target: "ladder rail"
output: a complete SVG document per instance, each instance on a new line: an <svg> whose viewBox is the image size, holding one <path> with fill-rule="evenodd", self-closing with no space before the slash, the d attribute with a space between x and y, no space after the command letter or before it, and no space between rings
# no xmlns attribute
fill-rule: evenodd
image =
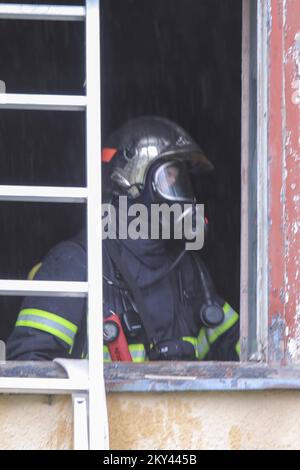
<svg viewBox="0 0 300 470"><path fill-rule="evenodd" d="M51 281L29 280L16 280L8 279L10 280L0 279L0 295L5 296L33 296L31 295L40 296L65 297L86 297L88 293L88 282L66 281Z"/></svg>
<svg viewBox="0 0 300 470"><path fill-rule="evenodd" d="M67 95L45 94L29 94L7 93L0 93L0 109L34 110L59 111L85 111L86 107L86 96L78 95Z"/></svg>
<svg viewBox="0 0 300 470"><path fill-rule="evenodd" d="M10 185L0 185L0 201L39 202L72 203L85 203L87 199L87 189L84 187L68 187L32 186Z"/></svg>
<svg viewBox="0 0 300 470"><path fill-rule="evenodd" d="M100 162L101 146L100 59L100 34L99 0L86 0L86 78L87 88L86 139L88 201L87 205L88 245L88 281L89 285L88 300L88 341L89 363L89 446L90 450L108 449L108 424L104 378L103 351L103 325L102 312L103 308L102 293L102 269L101 204L101 166Z"/></svg>
<svg viewBox="0 0 300 470"><path fill-rule="evenodd" d="M36 394L75 394L88 391L89 387L88 380L73 380L70 378L41 378L9 377L1 378L0 376L0 394L13 394L17 393Z"/></svg>
<svg viewBox="0 0 300 470"><path fill-rule="evenodd" d="M0 4L0 19L25 20L43 20L50 21L48 20L59 21L84 21L85 17L85 6L52 5L40 5L18 4Z"/></svg>
<svg viewBox="0 0 300 470"><path fill-rule="evenodd" d="M99 0L86 0L86 8L45 5L16 5L4 4L0 5L0 19L41 20L86 20L86 96L15 94L0 93L0 109L44 110L61 111L86 111L86 148L87 188L82 188L16 187L0 186L0 200L8 200L48 202L87 202L88 254L88 268L87 272L88 282L34 281L0 280L0 295L76 296L81 297L87 296L89 317L88 322L88 345L89 359L85 366L89 370L79 379L76 375L67 379L54 379L10 377L0 377L0 393L72 393L74 406L73 410L76 423L86 421L85 436L81 437L78 429L74 431L75 445L94 450L109 448L108 421L104 377L103 350L102 286L102 250L101 203L101 166L100 161L101 143L100 68L100 33ZM76 364L71 360L71 367L76 370Z"/></svg>

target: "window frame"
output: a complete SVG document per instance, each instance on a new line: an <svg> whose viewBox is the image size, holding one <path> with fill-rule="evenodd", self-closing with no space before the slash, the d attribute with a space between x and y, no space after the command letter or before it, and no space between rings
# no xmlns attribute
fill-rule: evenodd
<svg viewBox="0 0 300 470"><path fill-rule="evenodd" d="M286 26L288 19L299 18L299 8L294 4L281 4L273 0L243 0L242 87L242 140L241 144L242 158L241 176L242 184L241 221L241 300L240 304L241 320L241 359L239 363L215 362L189 363L185 362L134 364L105 365L105 375L108 392L140 392L235 391L281 389L300 389L300 369L297 365L297 354L292 358L286 343L290 340L292 346L300 349L296 327L297 315L287 318L282 297L288 296L289 285L285 284L279 294L272 286L272 280L277 281L273 271L284 265L286 274L291 271L292 259L284 260L285 247L288 237L293 240L293 253L297 253L296 238L292 239L292 224L281 226L283 219L276 218L276 211L285 211L285 203L290 214L296 213L296 202L290 194L285 201L280 200L285 177L282 168L278 168L277 160L286 159L285 123L289 123L291 135L296 121L286 95L289 91L295 97L295 86L292 80L294 71L298 69L298 88L300 81L300 40L295 44L293 36L295 32L295 20L291 31L287 32ZM276 139L278 132L282 138L272 156L272 139ZM294 289L291 310L296 303L297 286L295 280L292 285ZM284 55L295 62L284 65ZM281 244L277 247L272 242L280 240ZM271 201L278 195L277 203ZM279 113L282 105L284 113ZM274 314L274 306L279 308ZM296 104L300 102L299 93ZM286 85L285 78L289 79Z"/></svg>
<svg viewBox="0 0 300 470"><path fill-rule="evenodd" d="M269 233L268 229L269 203L268 183L269 171L268 163L270 112L269 90L270 20L270 7L275 8L275 2L260 0L254 3L250 0L243 0L243 23L242 68L242 157L241 252L241 357L240 363L216 362L168 362L138 364L124 363L104 364L104 371L107 392L138 392L232 390L299 389L300 385L300 371L294 367L283 367L279 364L272 365L268 362L269 336L268 321L270 296L268 263L269 257ZM0 378L11 377L10 366L28 370L27 379L36 376L37 372L26 363L18 363L0 367ZM251 264L253 243L257 243L255 273ZM254 200L250 200L253 178L256 183L256 194ZM49 374L59 372L55 364L47 364ZM257 213L257 232L253 226L253 217ZM99 360L99 349L93 353L95 359ZM254 64L255 70L254 76L250 74ZM100 328L96 338L102 338ZM95 371L99 367L94 361ZM251 290L248 284L252 278ZM254 110L257 117L253 121ZM37 369L42 365L35 363ZM253 317L256 323L253 328Z"/></svg>

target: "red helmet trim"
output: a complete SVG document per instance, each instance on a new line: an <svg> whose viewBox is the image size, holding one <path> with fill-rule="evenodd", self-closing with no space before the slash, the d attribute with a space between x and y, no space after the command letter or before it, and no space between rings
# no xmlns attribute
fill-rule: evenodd
<svg viewBox="0 0 300 470"><path fill-rule="evenodd" d="M112 148L104 148L102 149L101 158L102 162L108 163L113 157L116 154L117 150L118 149Z"/></svg>

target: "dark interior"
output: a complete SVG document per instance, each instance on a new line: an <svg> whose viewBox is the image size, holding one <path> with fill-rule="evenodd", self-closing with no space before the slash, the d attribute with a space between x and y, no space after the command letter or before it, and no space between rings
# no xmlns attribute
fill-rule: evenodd
<svg viewBox="0 0 300 470"><path fill-rule="evenodd" d="M220 294L239 310L240 216L240 144L241 110L241 35L242 1L235 0L101 0L102 124L103 142L110 132L129 118L145 115L161 115L176 121L191 134L204 150L215 166L214 174L195 181L199 202L204 202L209 223L209 237L203 253ZM79 186L85 185L85 115L78 112L13 111L0 110L0 184ZM82 23L1 21L0 26L0 80L5 81L7 93L44 93L83 94L85 84L84 49L84 27ZM32 266L39 261L52 245L75 234L85 222L85 206L78 204L48 204L0 202L1 237L0 252L0 278L25 279ZM21 299L16 297L0 297L0 339L6 339L14 324ZM73 4L85 3L73 0ZM50 3L41 1L28 3Z"/></svg>

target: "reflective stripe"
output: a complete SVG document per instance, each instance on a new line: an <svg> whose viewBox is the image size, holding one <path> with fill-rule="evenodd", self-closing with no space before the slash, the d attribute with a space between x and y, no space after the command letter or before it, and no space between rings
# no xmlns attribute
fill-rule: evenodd
<svg viewBox="0 0 300 470"><path fill-rule="evenodd" d="M30 271L27 277L28 280L34 280L35 277L40 268L41 268L42 264L41 262L37 264L30 270Z"/></svg>
<svg viewBox="0 0 300 470"><path fill-rule="evenodd" d="M202 361L210 350L210 344L213 344L218 338L235 324L239 317L237 313L232 309L228 303L224 303L223 310L225 315L224 320L217 328L211 329L201 328L198 337L182 337L181 339L190 343L194 346L196 358ZM143 344L129 344L129 349L133 362L143 362L147 360L145 348ZM111 362L110 355L107 346L104 355L104 362ZM239 356L240 353L239 341L236 346L236 351ZM150 344L150 348L154 347Z"/></svg>
<svg viewBox="0 0 300 470"><path fill-rule="evenodd" d="M238 321L239 317L237 313L232 309L228 303L224 303L223 309L225 316L223 322L218 327L214 328L210 328L206 329L206 333L209 343L212 344L223 334L227 331Z"/></svg>
<svg viewBox="0 0 300 470"><path fill-rule="evenodd" d="M77 326L64 318L52 313L37 309L32 309L28 308L20 311L16 324L17 327L28 327L38 329L46 332L55 336L59 338L72 347L77 330Z"/></svg>
<svg viewBox="0 0 300 470"><path fill-rule="evenodd" d="M240 357L240 340L238 340L237 344L236 342L235 350L238 356Z"/></svg>
<svg viewBox="0 0 300 470"><path fill-rule="evenodd" d="M195 349L196 357L198 360L202 360L208 352L210 348L210 346L205 333L205 329L203 328L202 327L197 338L193 337L182 337L182 340L185 341L189 342L193 345Z"/></svg>
<svg viewBox="0 0 300 470"><path fill-rule="evenodd" d="M128 345L131 356L132 357L132 361L137 363L144 362L146 359L146 353L144 345L141 343L139 344L130 344Z"/></svg>
<svg viewBox="0 0 300 470"><path fill-rule="evenodd" d="M127 346L129 347L129 349L132 359L133 362L137 363L144 362L146 359L146 353L145 348L143 344L131 344ZM104 345L103 348L103 359L105 363L107 363L112 362L108 346Z"/></svg>
<svg viewBox="0 0 300 470"><path fill-rule="evenodd" d="M109 346L104 345L103 348L103 359L105 363L107 363L112 362L108 347Z"/></svg>
<svg viewBox="0 0 300 470"><path fill-rule="evenodd" d="M198 359L201 360L204 358L209 351L210 347L208 340L206 336L206 333L204 328L201 328L200 332L197 339L198 343L197 347L198 349Z"/></svg>

